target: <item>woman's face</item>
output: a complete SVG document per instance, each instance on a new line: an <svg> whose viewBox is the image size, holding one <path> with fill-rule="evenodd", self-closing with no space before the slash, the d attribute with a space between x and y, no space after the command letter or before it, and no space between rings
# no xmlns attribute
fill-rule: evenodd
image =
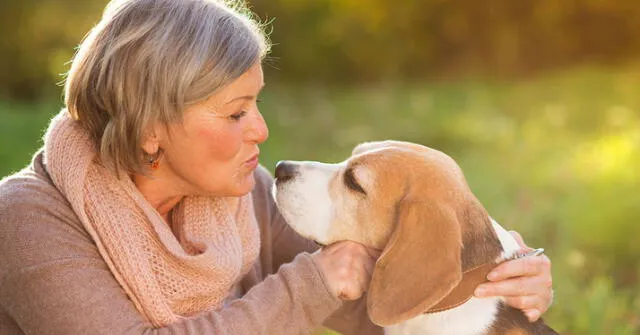
<svg viewBox="0 0 640 335"><path fill-rule="evenodd" d="M184 112L182 124L172 124L167 127L157 127L156 134L160 134L158 144L164 151L160 159L160 167L154 172L153 177L166 179L168 187L175 188L174 192L184 195L233 196L241 196L251 191L255 184L253 173L258 164L259 145L268 138L268 130L264 120L257 107L257 97L264 85L261 65L258 63L233 82L217 92L207 100L188 106Z"/></svg>

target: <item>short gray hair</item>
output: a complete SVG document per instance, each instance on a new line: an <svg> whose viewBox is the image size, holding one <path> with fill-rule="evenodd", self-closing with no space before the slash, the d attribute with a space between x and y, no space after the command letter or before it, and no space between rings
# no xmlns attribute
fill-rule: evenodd
<svg viewBox="0 0 640 335"><path fill-rule="evenodd" d="M200 0L113 0L106 8L102 19L86 36L74 58L65 84L65 101L68 112L88 130L94 140L103 164L118 173L122 171L140 173L147 171L143 161L142 142L149 127L157 122L164 124L181 121L185 106L204 100L217 90L233 81L266 56L271 46L263 25L254 19L244 1Z"/></svg>

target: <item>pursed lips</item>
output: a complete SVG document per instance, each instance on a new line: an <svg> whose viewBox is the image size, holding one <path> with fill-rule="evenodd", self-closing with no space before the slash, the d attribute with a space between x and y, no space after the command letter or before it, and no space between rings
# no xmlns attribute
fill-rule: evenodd
<svg viewBox="0 0 640 335"><path fill-rule="evenodd" d="M258 164L259 159L259 152L255 154L250 158L244 162L244 165L252 169L256 168Z"/></svg>

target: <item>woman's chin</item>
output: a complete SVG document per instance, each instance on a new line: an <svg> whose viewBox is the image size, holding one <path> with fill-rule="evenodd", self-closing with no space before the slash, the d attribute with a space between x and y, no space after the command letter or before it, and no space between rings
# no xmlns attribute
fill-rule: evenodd
<svg viewBox="0 0 640 335"><path fill-rule="evenodd" d="M252 192L255 187L255 180L252 172L243 183L242 182L240 189L239 187L239 192L237 196L243 196L251 192Z"/></svg>
<svg viewBox="0 0 640 335"><path fill-rule="evenodd" d="M225 185L221 185L217 183L213 184L211 183L199 185L200 192L196 192L202 196L215 197L238 197L245 196L253 190L256 184L253 173L249 173L239 178L237 177Z"/></svg>
<svg viewBox="0 0 640 335"><path fill-rule="evenodd" d="M244 196L254 190L255 184L255 180L252 172L245 177L237 182L232 189L229 190L229 194L225 196L233 196L237 197Z"/></svg>

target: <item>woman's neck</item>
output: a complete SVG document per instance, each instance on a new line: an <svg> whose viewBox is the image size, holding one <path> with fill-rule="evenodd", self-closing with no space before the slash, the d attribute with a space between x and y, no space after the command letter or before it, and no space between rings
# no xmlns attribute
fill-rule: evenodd
<svg viewBox="0 0 640 335"><path fill-rule="evenodd" d="M160 178L152 178L142 175L135 174L130 177L142 195L158 212L165 220L169 224L171 224L170 215L173 208L181 201L184 196L178 192L166 182L168 179Z"/></svg>

